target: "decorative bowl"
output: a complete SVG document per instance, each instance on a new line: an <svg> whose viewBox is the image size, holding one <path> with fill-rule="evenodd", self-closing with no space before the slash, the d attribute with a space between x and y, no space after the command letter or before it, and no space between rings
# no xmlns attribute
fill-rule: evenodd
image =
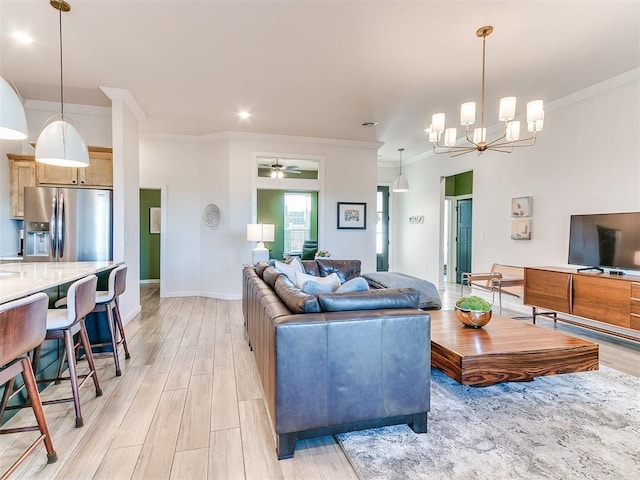
<svg viewBox="0 0 640 480"><path fill-rule="evenodd" d="M473 328L480 328L486 325L490 320L492 316L492 311L469 310L460 308L456 306L455 309L455 313L458 320L465 326Z"/></svg>

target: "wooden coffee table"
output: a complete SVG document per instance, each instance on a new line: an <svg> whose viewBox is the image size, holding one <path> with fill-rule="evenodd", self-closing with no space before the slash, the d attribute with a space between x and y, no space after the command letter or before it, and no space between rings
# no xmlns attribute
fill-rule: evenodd
<svg viewBox="0 0 640 480"><path fill-rule="evenodd" d="M431 341L432 355L431 364L461 384L475 386L486 386L502 382L515 381L530 381L539 376L597 370L599 366L598 349L597 344L561 333L494 314L490 322L482 328L476 329L463 326L457 319L453 310L428 311L431 316Z"/></svg>

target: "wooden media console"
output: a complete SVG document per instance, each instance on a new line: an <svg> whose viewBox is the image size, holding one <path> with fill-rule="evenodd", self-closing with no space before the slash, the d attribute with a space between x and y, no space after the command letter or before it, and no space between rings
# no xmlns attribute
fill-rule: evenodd
<svg viewBox="0 0 640 480"><path fill-rule="evenodd" d="M538 315L550 316L554 319L640 342L640 276L620 275L555 267L526 267L524 273L524 304L532 306L534 324ZM577 320L558 317L557 312L599 322L600 327ZM542 313L539 309L547 310Z"/></svg>

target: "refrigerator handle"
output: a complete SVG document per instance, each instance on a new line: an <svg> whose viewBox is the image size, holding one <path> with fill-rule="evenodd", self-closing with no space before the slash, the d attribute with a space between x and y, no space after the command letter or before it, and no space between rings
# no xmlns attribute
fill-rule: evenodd
<svg viewBox="0 0 640 480"><path fill-rule="evenodd" d="M64 194L61 193L59 201L58 224L57 228L58 230L58 244L59 254L58 258L62 259L64 252L64 232L66 220L65 208L64 203Z"/></svg>
<svg viewBox="0 0 640 480"><path fill-rule="evenodd" d="M57 257L57 230L56 226L57 212L57 197L54 195L52 199L50 225L49 227L50 231L50 239L52 256L55 258Z"/></svg>

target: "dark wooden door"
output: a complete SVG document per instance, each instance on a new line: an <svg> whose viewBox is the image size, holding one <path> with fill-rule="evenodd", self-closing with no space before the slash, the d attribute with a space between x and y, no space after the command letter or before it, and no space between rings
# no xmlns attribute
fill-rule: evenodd
<svg viewBox="0 0 640 480"><path fill-rule="evenodd" d="M457 213L457 249L456 254L457 258L456 265L456 283L461 283L461 275L465 272L471 272L472 258L472 199L458 200L456 209Z"/></svg>

